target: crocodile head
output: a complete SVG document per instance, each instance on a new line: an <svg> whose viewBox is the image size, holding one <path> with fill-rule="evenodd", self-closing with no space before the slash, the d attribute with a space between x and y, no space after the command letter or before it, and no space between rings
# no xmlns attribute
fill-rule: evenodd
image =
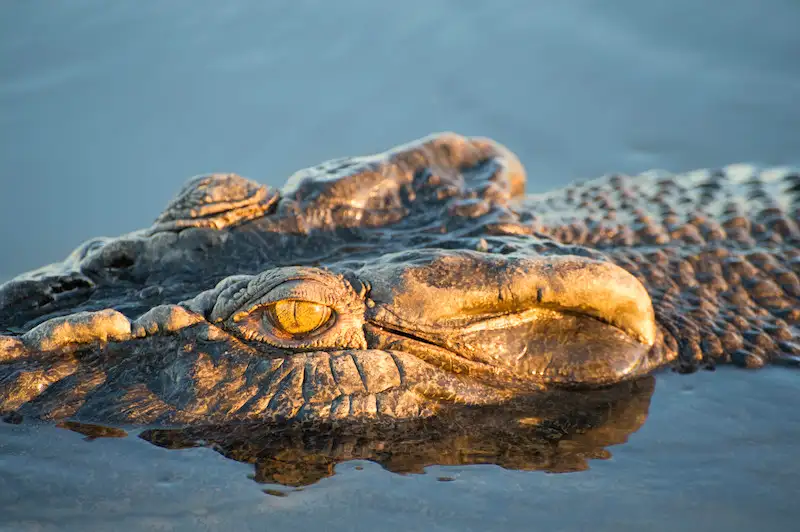
<svg viewBox="0 0 800 532"><path fill-rule="evenodd" d="M526 177L518 160L507 149L489 140L442 133L374 156L339 159L295 173L279 192L233 174L203 176L190 180L150 228L116 238L100 238L85 243L63 262L24 274L0 287L0 409L52 419L69 417L116 422L167 423L220 422L233 419L379 417L405 418L429 415L450 404L492 404L555 387L597 387L637 377L675 358L683 345L676 318L654 312L651 294L663 299L674 294L668 283L642 286L635 259L614 257L592 245L576 245L543 229L531 213L548 205L546 197L533 206L520 200Z"/></svg>

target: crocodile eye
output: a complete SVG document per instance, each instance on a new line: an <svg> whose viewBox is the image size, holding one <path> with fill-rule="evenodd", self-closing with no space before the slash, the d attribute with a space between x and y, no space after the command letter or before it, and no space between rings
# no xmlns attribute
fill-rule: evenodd
<svg viewBox="0 0 800 532"><path fill-rule="evenodd" d="M331 308L325 305L299 300L280 300L268 306L265 315L270 324L285 334L296 337L307 335L320 329L330 322L333 315Z"/></svg>
<svg viewBox="0 0 800 532"><path fill-rule="evenodd" d="M232 277L219 288L210 319L249 344L272 353L274 349L296 352L357 348L367 349L363 328L366 307L364 297L341 275L314 268L296 267L284 267L265 271L257 276Z"/></svg>

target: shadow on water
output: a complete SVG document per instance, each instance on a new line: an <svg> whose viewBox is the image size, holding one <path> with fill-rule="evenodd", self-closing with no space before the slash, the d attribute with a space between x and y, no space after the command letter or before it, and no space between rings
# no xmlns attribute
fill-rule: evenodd
<svg viewBox="0 0 800 532"><path fill-rule="evenodd" d="M640 429L646 420L655 381L653 376L600 390L586 391L554 391L491 407L467 407L451 408L432 418L387 422L340 421L335 423L247 424L205 426L176 429L147 429L139 437L162 448L177 449L208 447L233 460L255 464L255 482L295 487L308 486L333 475L337 463L352 460L370 460L390 471L401 474L422 473L426 467L436 465L494 464L512 470L537 470L555 473L587 470L591 459L610 459L609 446L625 443L630 435ZM86 435L88 439L126 436L123 430L69 421L58 426Z"/></svg>

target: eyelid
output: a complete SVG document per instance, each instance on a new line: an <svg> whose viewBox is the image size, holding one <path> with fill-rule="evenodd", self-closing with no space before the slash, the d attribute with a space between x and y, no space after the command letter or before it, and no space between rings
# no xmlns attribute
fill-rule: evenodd
<svg viewBox="0 0 800 532"><path fill-rule="evenodd" d="M232 316L234 323L239 321L253 312L282 300L292 300L305 301L330 307L334 307L334 302L329 289L321 283L304 279L293 279L282 283L276 286L260 298L250 303L247 308L243 309Z"/></svg>

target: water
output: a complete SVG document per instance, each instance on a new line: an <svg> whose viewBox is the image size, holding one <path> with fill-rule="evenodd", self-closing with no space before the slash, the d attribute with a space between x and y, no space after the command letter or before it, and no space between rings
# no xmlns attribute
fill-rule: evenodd
<svg viewBox="0 0 800 532"><path fill-rule="evenodd" d="M80 241L98 235L115 235L148 225L189 175L230 170L278 187L293 170L333 157L377 151L439 129L490 136L513 148L529 170L531 193L612 171L636 172L652 168L683 170L734 163L800 164L800 32L800 5L792 0L733 1L720 6L683 0L657 5L632 1L555 3L520 0L499 3L414 0L403 2L216 2L182 1L139 3L90 0L57 3L38 1L0 3L0 228L0 279L63 257ZM80 434L50 426L0 424L0 530L196 529L200 528L482 530L492 528L634 530L789 530L798 521L798 373L782 367L750 372L725 368L684 376L660 373L646 423L623 444L609 446L610 459L588 461L590 470L567 474L507 470L491 465L429 466L425 475L397 475L372 462L346 461L336 465L336 474L283 497L263 493L264 486L248 478L254 466L230 460L207 448L167 450L136 437L84 440Z"/></svg>
<svg viewBox="0 0 800 532"><path fill-rule="evenodd" d="M379 151L434 131L447 130L493 137L514 149L530 172L529 191L543 191L577 178L661 168L678 171L739 162L800 164L800 61L799 4L793 0L729 0L724 9L688 0L673 1L660 7L631 0L606 3L587 0L564 3L523 0L495 3L436 0L309 2L224 2L177 0L166 2L34 1L0 3L0 159L4 194L0 194L0 219L1 279L64 257L78 242L100 235L114 236L149 225L188 176L213 171L233 171L278 187L292 171L335 157Z"/></svg>
<svg viewBox="0 0 800 532"><path fill-rule="evenodd" d="M146 529L195 530L199 528L294 530L529 530L533 527L552 530L790 530L796 526L798 481L797 442L800 437L800 416L796 414L797 374L776 367L754 372L723 368L714 373L702 372L691 375L659 374L647 421L623 445L610 446L608 459L588 461L589 470L564 474L508 470L492 465L430 466L423 475L392 473L369 461L351 461L338 464L334 474L300 490L258 483L250 479L254 466L230 460L207 448L175 450L162 449L133 436L85 441L79 434L58 428L0 424L0 524L2 530L142 530ZM281 489L285 497L264 494L264 489Z"/></svg>

